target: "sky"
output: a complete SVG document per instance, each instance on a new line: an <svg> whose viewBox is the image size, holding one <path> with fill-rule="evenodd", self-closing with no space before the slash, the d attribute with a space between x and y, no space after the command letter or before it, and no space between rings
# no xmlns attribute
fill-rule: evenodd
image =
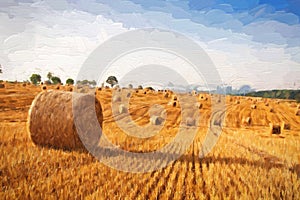
<svg viewBox="0 0 300 200"><path fill-rule="evenodd" d="M300 0L167 0L163 1L153 0L115 0L111 1L101 0L5 0L0 2L0 63L4 74L0 74L0 79L9 80L28 80L31 74L36 73L41 74L44 81L49 70L64 81L69 77L76 79L79 71L84 62L95 49L104 42L117 35L132 30L143 28L160 28L180 33L196 42L208 55L217 69L224 84L237 88L245 84L257 89L291 88L296 89L300 88ZM198 83L195 78L191 83ZM178 68L182 66L173 66Z"/></svg>

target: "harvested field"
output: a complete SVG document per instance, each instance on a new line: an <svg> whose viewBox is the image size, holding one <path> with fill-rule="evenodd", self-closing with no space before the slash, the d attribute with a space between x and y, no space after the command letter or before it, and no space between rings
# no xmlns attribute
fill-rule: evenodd
<svg viewBox="0 0 300 200"><path fill-rule="evenodd" d="M177 134L181 121L185 124L186 128L197 127L197 133L191 145L179 159L162 169L146 173L130 173L116 170L103 164L90 154L80 150L67 150L51 148L34 145L27 133L26 126L29 108L36 95L43 89L39 86L6 83L0 90L0 199L150 199L298 199L300 194L300 116L295 114L297 109L286 102L268 99L268 106L265 105L265 99L259 100L255 103L256 109L251 108L252 102L243 97L234 97L226 98L226 112L221 134L216 145L206 157L199 159L199 154L212 117L212 99L204 100L207 94L199 94L201 98L195 97L202 105L201 109L191 105L194 110L188 111L186 115L190 116L196 112L200 115L200 121L194 122L191 118L184 122L181 115L181 99L193 97L187 94L182 96L176 95L176 99L167 98L161 93L132 91L129 100L128 111L124 111L123 99L128 99L128 91L121 92L119 98L114 101L116 113L121 113L113 118L112 95L112 89L97 90L96 97L101 104L103 116L102 130L105 135L113 144L124 150L138 153L155 151L167 145ZM135 124L141 127L145 127L152 123L148 130L157 130L157 134L147 138L139 138L128 135L119 127L118 121L123 121L128 113ZM157 122L158 117L151 119L151 114L160 115L158 111L150 109L158 103L164 110L164 120L161 124ZM283 122L285 123L284 131L279 134L270 134L270 123L284 127ZM69 91L70 86L60 86L59 91ZM55 86L47 85L47 90L52 89L57 91ZM167 104L174 101L178 102L176 106ZM245 120L251 120L246 126L242 125ZM270 112L270 108L274 108L275 112Z"/></svg>

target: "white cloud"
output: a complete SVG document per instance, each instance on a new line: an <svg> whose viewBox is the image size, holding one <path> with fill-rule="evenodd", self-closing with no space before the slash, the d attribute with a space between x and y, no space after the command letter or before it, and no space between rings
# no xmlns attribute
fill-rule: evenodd
<svg viewBox="0 0 300 200"><path fill-rule="evenodd" d="M219 5L216 9L208 11L192 11L188 10L187 2L165 2L161 5L153 3L152 7L147 7L127 1L104 1L100 3L93 0L68 2L64 1L40 1L36 0L34 4L28 3L17 4L12 1L0 2L0 62L4 68L4 74L1 75L0 79L17 79L22 80L26 79L34 72L39 72L44 78L49 70L60 76L63 80L68 77L76 78L77 73L81 65L94 48L112 36L123 32L131 28L139 28L150 27L170 29L186 35L197 41L208 53L219 70L221 76L226 83L230 83L237 87L241 84L246 83L258 88L278 86L282 87L296 81L294 76L289 80L281 77L287 72L291 73L299 71L300 64L300 27L298 17L289 13L275 12L272 7L264 6L257 7L250 12L234 13L229 13L233 8L229 5ZM227 13L218 8L226 9ZM244 25L245 21L251 24Z"/></svg>

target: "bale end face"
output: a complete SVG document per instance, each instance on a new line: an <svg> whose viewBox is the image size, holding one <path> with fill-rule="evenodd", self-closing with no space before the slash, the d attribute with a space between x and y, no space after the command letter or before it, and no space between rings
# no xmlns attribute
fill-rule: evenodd
<svg viewBox="0 0 300 200"><path fill-rule="evenodd" d="M297 115L295 116L300 116L300 109L298 109L295 114Z"/></svg>

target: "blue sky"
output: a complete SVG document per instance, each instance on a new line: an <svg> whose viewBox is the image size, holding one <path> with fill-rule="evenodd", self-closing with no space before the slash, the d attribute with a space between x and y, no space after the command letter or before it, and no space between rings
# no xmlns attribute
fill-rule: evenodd
<svg viewBox="0 0 300 200"><path fill-rule="evenodd" d="M161 28L178 32L183 34L197 42L208 54L216 66L225 84L230 84L236 87L244 84L248 84L257 89L286 88L300 88L300 1L296 0L187 0L179 1L175 0L163 1L153 0L149 1L141 0L122 1L118 0L109 1L105 0L23 0L15 1L9 0L0 2L0 61L4 72L0 78L14 80L25 80L33 73L39 73L45 78L48 71L52 71L64 80L69 77L75 78L83 62L96 47L111 37L129 30L148 27Z"/></svg>

